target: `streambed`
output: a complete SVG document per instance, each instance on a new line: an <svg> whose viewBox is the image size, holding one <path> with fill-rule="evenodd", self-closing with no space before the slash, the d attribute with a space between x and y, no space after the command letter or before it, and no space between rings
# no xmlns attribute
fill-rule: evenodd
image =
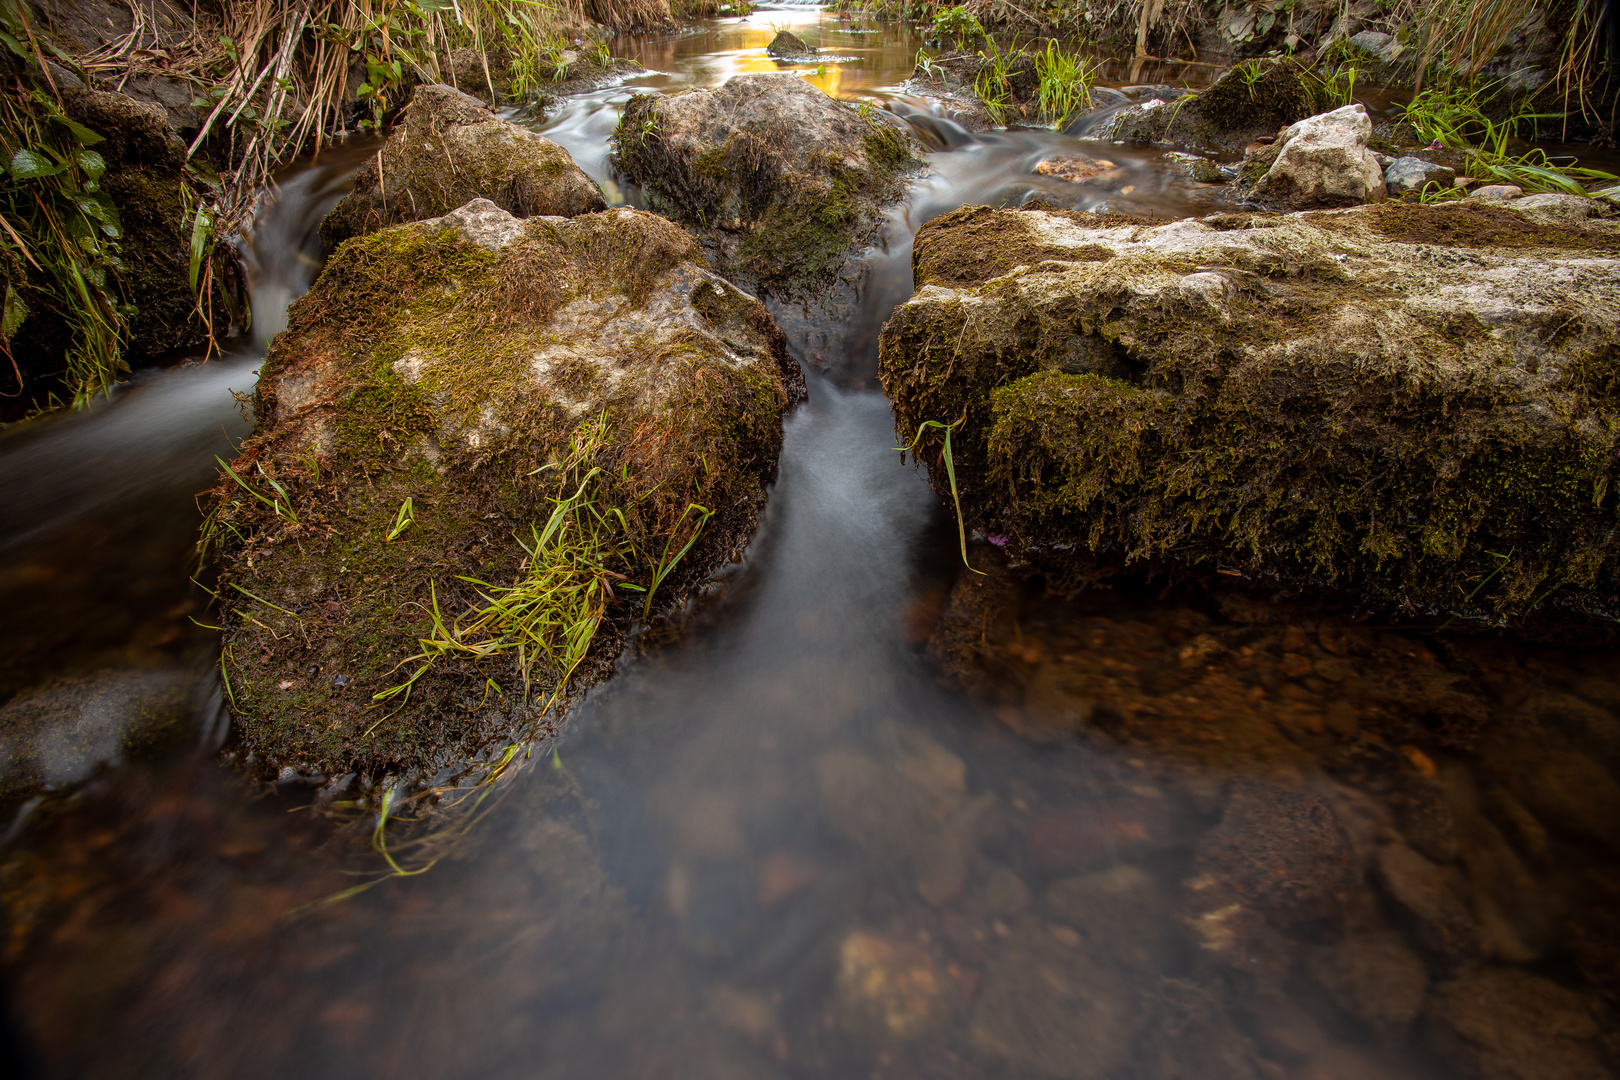
<svg viewBox="0 0 1620 1080"><path fill-rule="evenodd" d="M899 28L847 25L814 9L776 9L636 46L649 76L568 101L537 126L601 181L617 107L634 88L712 84L741 71L777 69L762 51L777 24L807 32L849 62L792 65L832 93L886 100L938 148L892 228L847 326L783 322L810 369L810 401L789 420L779 482L747 558L694 614L690 636L632 660L585 700L556 744L507 782L431 870L328 903L381 864L354 858L366 823L335 831L299 787L254 792L211 758L221 736L202 595L187 584L186 549L197 518L189 500L243 427L227 390L247 390L258 353L162 373L91 414L34 425L0 439L7 596L14 598L2 694L20 693L60 673L169 679L186 738L206 751L102 770L66 805L24 818L4 859L6 997L48 1075L714 1077L1599 1077L1611 1075L1620 966L1620 878L1612 870L1619 815L1620 669L1614 650L1534 648L1434 627L1386 626L1291 595L1123 584L1056 602L980 551L983 580L959 570L954 523L896 451L888 404L874 388L876 328L910 288L909 234L955 205L1044 199L1172 218L1219 207L1224 188L1192 183L1168 156L1035 131L970 133L898 87L919 44ZM252 239L260 333L310 277L315 223L341 188L343 161L289 178ZM1106 157L1117 171L1105 185L1075 184L1034 170L1051 156ZM69 744L45 760L55 783L77 781L95 754ZM86 692L84 733L122 708L104 680ZM1114 83L1197 82L1198 71L1122 72Z"/></svg>

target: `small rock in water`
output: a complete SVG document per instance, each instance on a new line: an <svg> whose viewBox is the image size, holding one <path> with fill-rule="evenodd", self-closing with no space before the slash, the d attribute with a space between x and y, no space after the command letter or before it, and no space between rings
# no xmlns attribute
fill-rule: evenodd
<svg viewBox="0 0 1620 1080"><path fill-rule="evenodd" d="M1516 185L1503 184L1481 186L1469 194L1468 199L1503 201L1520 198L1523 194L1522 188Z"/></svg>
<svg viewBox="0 0 1620 1080"><path fill-rule="evenodd" d="M1384 169L1384 181L1389 195L1399 195L1414 191L1422 192L1428 184L1433 183L1443 188L1450 188L1457 177L1454 169L1411 156L1396 158Z"/></svg>
<svg viewBox="0 0 1620 1080"><path fill-rule="evenodd" d="M1602 1031L1583 997L1551 981L1517 969L1486 968L1434 988L1425 1012L1439 1055L1462 1075L1500 1080L1612 1080L1614 1074L1605 1066L1599 1042Z"/></svg>
<svg viewBox="0 0 1620 1080"><path fill-rule="evenodd" d="M1171 151L1168 156L1182 172L1195 181L1203 183L1223 183L1227 178L1218 165L1206 158L1193 154Z"/></svg>
<svg viewBox="0 0 1620 1080"><path fill-rule="evenodd" d="M766 48L767 55L777 58L783 58L813 56L818 50L789 31L780 30Z"/></svg>
<svg viewBox="0 0 1620 1080"><path fill-rule="evenodd" d="M1381 1036L1398 1035L1410 1025L1422 1007L1429 979L1422 961L1394 936L1364 934L1350 937L1338 945L1320 948L1310 954L1308 968L1317 982L1339 1008Z"/></svg>
<svg viewBox="0 0 1620 1080"><path fill-rule="evenodd" d="M1112 180L1124 174L1113 162L1104 159L1065 156L1043 160L1035 168L1035 174L1052 177L1072 183L1089 183Z"/></svg>
<svg viewBox="0 0 1620 1080"><path fill-rule="evenodd" d="M949 1013L951 987L925 945L917 941L901 940L859 930L846 937L839 948L836 990L842 1022L852 1032L884 1043L895 1038L911 1039L926 1033Z"/></svg>
<svg viewBox="0 0 1620 1080"><path fill-rule="evenodd" d="M1458 883L1442 869L1404 845L1390 844L1379 851L1377 862L1379 874L1390 895L1404 910L1421 945L1445 959L1455 962L1478 958L1483 952L1482 932L1478 922L1460 894Z"/></svg>

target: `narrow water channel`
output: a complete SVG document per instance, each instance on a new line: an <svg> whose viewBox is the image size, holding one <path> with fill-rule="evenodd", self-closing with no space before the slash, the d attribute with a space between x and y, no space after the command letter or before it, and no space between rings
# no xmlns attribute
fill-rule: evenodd
<svg viewBox="0 0 1620 1080"><path fill-rule="evenodd" d="M789 66L835 95L884 101L936 148L874 259L851 326L798 326L791 340L810 370L810 401L788 420L780 477L747 558L695 613L688 638L629 660L572 715L562 736L448 837L394 855L423 871L332 901L382 865L363 849L367 822L332 823L301 789L254 791L216 760L222 732L203 594L189 582L194 493L246 429L229 392L249 390L261 348L148 376L91 413L23 426L0 439L0 594L13 617L0 633L0 709L67 702L74 723L4 747L4 767L83 787L66 805L29 803L3 852L5 1002L45 1077L1036 1078L1395 1078L1608 1076L1620 975L1620 786L1620 656L1371 622L1303 600L1138 583L1049 599L981 550L982 579L961 573L954 524L901 454L875 377L877 326L910 291L910 234L955 205L1028 200L1175 218L1222 206L1223 188L1193 183L1165 153L1042 131L971 133L901 87L919 43L909 32L793 6L630 45L649 74L566 102L536 125L622 199L605 154L619 106L632 90L717 84L736 72L779 69L763 52L776 27L793 27L844 60ZM249 238L256 322L262 338L315 272L315 227L358 159L339 157L288 175ZM1563 1057L1472 1071L1449 1043L1460 1029L1518 1024L1528 1015L1556 1034ZM127 763L119 731L160 707L185 715L180 750ZM1116 170L1104 185L1074 184L1034 170L1053 156L1107 158ZM1201 70L1109 71L1123 101Z"/></svg>

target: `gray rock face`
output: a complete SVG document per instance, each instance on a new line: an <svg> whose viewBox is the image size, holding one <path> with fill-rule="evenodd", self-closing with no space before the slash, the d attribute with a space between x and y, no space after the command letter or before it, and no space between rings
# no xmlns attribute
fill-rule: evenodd
<svg viewBox="0 0 1620 1080"><path fill-rule="evenodd" d="M1294 208L1344 206L1382 199L1386 194L1384 175L1368 145L1373 130L1364 106L1358 103L1305 119L1289 127L1278 139L1278 156L1254 188L1255 199L1282 203Z"/></svg>
<svg viewBox="0 0 1620 1080"><path fill-rule="evenodd" d="M1461 1075L1479 1080L1612 1080L1614 1075L1604 1062L1599 1040L1602 1031L1582 997L1544 978L1515 969L1486 968L1434 988L1424 1015L1440 1055Z"/></svg>
<svg viewBox="0 0 1620 1080"><path fill-rule="evenodd" d="M546 216L570 217L607 209L601 191L572 160L567 151L543 137L495 116L481 101L451 87L431 84L417 87L401 126L391 135L375 159L357 171L353 189L321 223L322 236L331 244L391 225L443 216L475 199L486 199L515 217Z"/></svg>
<svg viewBox="0 0 1620 1080"><path fill-rule="evenodd" d="M1377 31L1365 30L1350 37L1347 43L1352 47L1360 49L1376 57L1380 63L1389 63L1398 58L1403 50L1402 45L1394 35Z"/></svg>
<svg viewBox="0 0 1620 1080"><path fill-rule="evenodd" d="M1451 186L1456 174L1454 169L1410 156L1404 156L1396 159L1385 167L1383 175L1388 195L1400 195L1410 191L1422 191L1430 182L1445 187Z"/></svg>

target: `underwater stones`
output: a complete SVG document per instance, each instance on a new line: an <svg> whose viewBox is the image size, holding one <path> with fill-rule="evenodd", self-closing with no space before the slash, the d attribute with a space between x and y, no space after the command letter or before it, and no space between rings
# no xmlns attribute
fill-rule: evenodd
<svg viewBox="0 0 1620 1080"><path fill-rule="evenodd" d="M602 194L562 147L516 124L500 119L478 99L446 85L430 84L417 87L401 122L374 159L357 170L353 189L321 223L321 235L330 245L391 225L443 216L473 199L486 199L517 217L544 215L568 217L607 209Z"/></svg>
<svg viewBox="0 0 1620 1080"><path fill-rule="evenodd" d="M1335 922L1341 915L1356 879L1354 855L1347 835L1330 804L1318 795L1260 781L1237 781L1221 820L1199 843L1187 889L1185 921L1205 953L1233 967L1263 969L1270 965L1277 931L1293 925Z"/></svg>
<svg viewBox="0 0 1620 1080"><path fill-rule="evenodd" d="M1429 981L1422 961L1393 936L1368 933L1351 936L1336 945L1318 947L1309 954L1307 966L1313 977L1338 1007L1379 1035L1396 1036L1404 1032L1421 1011Z"/></svg>
<svg viewBox="0 0 1620 1080"><path fill-rule="evenodd" d="M1609 1080L1615 1075L1606 1063L1601 1040L1602 1030L1583 997L1548 980L1517 969L1486 967L1434 987L1424 1012L1425 1025L1441 1058L1462 1076L1475 1080Z"/></svg>
<svg viewBox="0 0 1620 1080"><path fill-rule="evenodd" d="M1447 188L1452 186L1456 176L1454 169L1411 156L1404 156L1394 160L1384 168L1383 176L1387 192L1391 197L1414 191L1421 191L1431 183Z"/></svg>
<svg viewBox="0 0 1620 1080"><path fill-rule="evenodd" d="M838 947L836 992L841 1024L852 1033L880 1044L918 1038L934 1030L950 1013L955 989L942 967L922 942L858 930L845 937Z"/></svg>
<svg viewBox="0 0 1620 1080"><path fill-rule="evenodd" d="M1129 1061L1135 1042L1147 1019L1139 991L1110 964L1094 955L1084 943L1065 945L1031 919L1020 919L991 960L968 1028L973 1048L982 1057L1014 1070L1060 1080L1097 1080L1114 1075Z"/></svg>
<svg viewBox="0 0 1620 1080"><path fill-rule="evenodd" d="M833 99L795 75L752 74L735 76L717 88L692 90L672 96L637 95L626 104L615 137L616 162L626 177L644 187L651 208L698 232L719 270L748 288L757 284L776 295L828 279L881 225L880 209L902 196L901 175L918 167L916 144L897 122Z"/></svg>
<svg viewBox="0 0 1620 1080"><path fill-rule="evenodd" d="M777 58L787 58L813 56L818 50L787 30L780 30L767 46L766 51L768 55Z"/></svg>
<svg viewBox="0 0 1620 1080"><path fill-rule="evenodd" d="M1409 612L1443 609L1516 621L1534 604L1607 609L1620 601L1620 532L1615 531L1619 402L1609 389L1620 331L1620 228L1599 216L1564 225L1497 205L1468 201L1436 206L1390 203L1326 213L1215 216L1160 225L1079 213L961 208L922 227L913 247L917 289L882 328L879 371L904 445L926 420L950 423L956 485L968 529L1008 537L1009 556L1073 570L1132 562L1235 570L1346 591L1367 604ZM917 448L937 493L950 498L941 434L927 428Z"/></svg>
<svg viewBox="0 0 1620 1080"><path fill-rule="evenodd" d="M1379 878L1392 899L1398 904L1417 941L1425 948L1443 959L1454 963L1478 959L1483 955L1483 936L1478 922L1465 900L1465 890L1461 882L1405 845L1389 843L1379 850L1376 861Z"/></svg>
<svg viewBox="0 0 1620 1080"><path fill-rule="evenodd" d="M628 209L580 216L517 218L482 199L441 218L383 230L341 245L310 292L295 303L263 366L255 402L256 430L216 494L211 521L225 602L223 671L243 751L268 768L338 776L458 770L499 739L543 733L572 695L604 675L648 600L626 586L648 586L669 552L696 541L651 599L651 613L665 611L745 545L776 469L784 411L803 396L802 377L763 306L705 268L693 238L662 218ZM544 624L488 611L497 596L531 596ZM518 633L534 633L523 656L492 644ZM470 630L475 610L497 620L483 631ZM525 581L535 594L501 592ZM436 657L422 639L443 642Z"/></svg>
<svg viewBox="0 0 1620 1080"><path fill-rule="evenodd" d="M1263 177L1253 187L1253 197L1263 202L1283 204L1293 209L1353 205L1386 197L1384 174L1368 145L1373 130L1364 106L1358 103L1294 123L1277 138L1277 156Z"/></svg>

